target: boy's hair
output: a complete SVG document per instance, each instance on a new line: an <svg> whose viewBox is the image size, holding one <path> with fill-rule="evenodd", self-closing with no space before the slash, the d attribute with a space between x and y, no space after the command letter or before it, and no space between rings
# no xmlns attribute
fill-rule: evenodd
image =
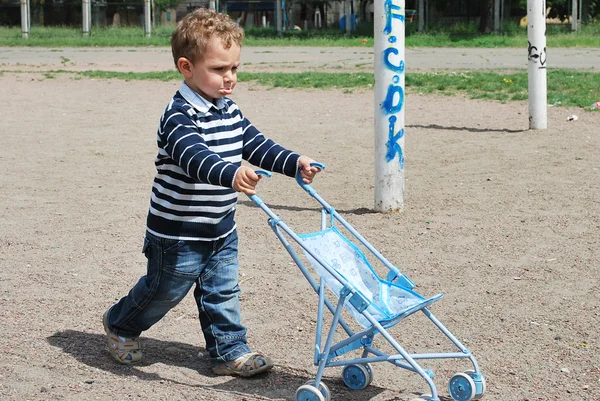
<svg viewBox="0 0 600 401"><path fill-rule="evenodd" d="M216 35L220 38L225 49L229 49L233 43L241 47L244 37L244 32L242 28L226 14L220 13L213 9L202 8L198 8L184 17L178 24L171 37L171 46L175 65L177 66L178 59L182 57L186 58L193 63L202 59L207 45L211 38Z"/></svg>

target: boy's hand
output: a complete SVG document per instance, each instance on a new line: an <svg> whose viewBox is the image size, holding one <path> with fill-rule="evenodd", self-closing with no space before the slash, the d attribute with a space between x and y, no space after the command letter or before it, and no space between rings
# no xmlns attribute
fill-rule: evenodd
<svg viewBox="0 0 600 401"><path fill-rule="evenodd" d="M309 166L316 161L306 156L301 156L298 161L298 165L302 179L305 184L309 184L312 183L314 176L322 170L319 167Z"/></svg>
<svg viewBox="0 0 600 401"><path fill-rule="evenodd" d="M255 187L260 180L261 176L257 175L253 169L249 167L245 166L241 166L236 175L234 180L233 187L236 191L244 193L248 195L256 195Z"/></svg>

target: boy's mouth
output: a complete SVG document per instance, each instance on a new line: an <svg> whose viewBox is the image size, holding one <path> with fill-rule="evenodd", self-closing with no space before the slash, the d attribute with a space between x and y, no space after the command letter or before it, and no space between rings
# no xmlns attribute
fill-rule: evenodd
<svg viewBox="0 0 600 401"><path fill-rule="evenodd" d="M226 95L231 94L233 92L233 88L221 88L220 92Z"/></svg>

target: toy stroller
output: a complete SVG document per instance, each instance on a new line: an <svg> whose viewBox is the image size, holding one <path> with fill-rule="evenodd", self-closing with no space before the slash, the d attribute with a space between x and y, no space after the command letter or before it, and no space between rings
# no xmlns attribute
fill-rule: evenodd
<svg viewBox="0 0 600 401"><path fill-rule="evenodd" d="M417 361L423 359L464 358L471 360L474 369L453 375L448 384L449 395L456 401L466 401L480 399L485 392L485 380L473 355L433 315L427 308L444 295L439 294L427 299L412 290L416 285L388 261L347 222L309 185L304 183L298 172L296 180L301 187L321 204L321 231L297 235L256 195L249 195L250 199L269 216L268 223L318 295L318 309L314 363L318 367L316 377L298 388L296 392L296 401L328 401L332 398L329 389L322 380L325 367L343 366L342 377L345 384L354 391L364 389L371 383L373 376L372 364L376 362L386 362L419 374L427 383L431 392L413 401L439 401L438 391L433 381L433 371L423 369ZM458 348L458 352L409 354L387 330L418 310L422 312ZM365 248L390 271L385 278L380 278L356 243ZM390 356L373 346L374 338L379 333L398 353ZM334 316L324 344L322 342L324 312L325 306ZM342 317L344 307L363 329L355 333ZM288 240L295 241L303 251L313 270L308 270ZM334 344L334 334L340 325L346 333L348 338ZM341 359L345 354L362 349L362 357L353 359ZM355 244L339 231L335 223L341 224L354 238ZM257 174L270 177L270 172L258 170ZM323 169L324 165L314 162L312 165ZM331 294L326 287L335 295L334 302L330 301Z"/></svg>

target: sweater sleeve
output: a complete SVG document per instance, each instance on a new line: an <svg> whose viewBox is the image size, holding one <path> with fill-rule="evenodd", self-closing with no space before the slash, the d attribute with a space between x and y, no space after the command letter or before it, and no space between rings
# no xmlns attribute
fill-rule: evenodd
<svg viewBox="0 0 600 401"><path fill-rule="evenodd" d="M237 170L239 166L233 163L225 161L216 153L210 150L205 140L201 134L201 130L194 122L192 117L195 112L192 107L184 103L174 103L170 109L166 111L161 120L158 135L159 146L174 163L181 168L188 177L198 182L233 188L233 181Z"/></svg>
<svg viewBox="0 0 600 401"><path fill-rule="evenodd" d="M298 160L300 155L290 150L285 149L284 147L265 137L247 118L243 117L242 123L243 129L243 158L250 163L263 169L283 174L291 177L295 177L298 167Z"/></svg>

